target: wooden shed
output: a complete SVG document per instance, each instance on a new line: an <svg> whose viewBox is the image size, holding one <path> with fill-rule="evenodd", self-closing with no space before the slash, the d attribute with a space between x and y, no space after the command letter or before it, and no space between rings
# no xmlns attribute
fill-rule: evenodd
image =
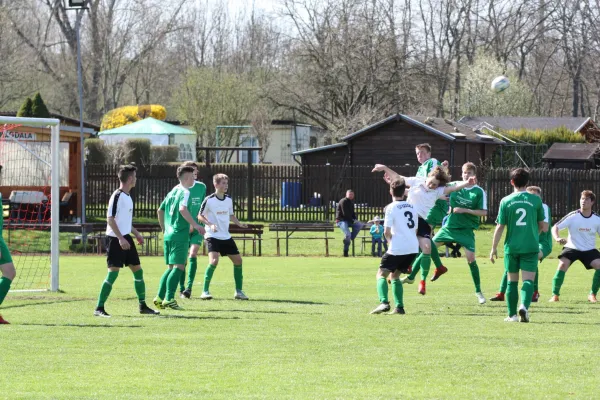
<svg viewBox="0 0 600 400"><path fill-rule="evenodd" d="M548 168L590 169L600 168L600 143L555 143L550 148L543 156L543 160Z"/></svg>

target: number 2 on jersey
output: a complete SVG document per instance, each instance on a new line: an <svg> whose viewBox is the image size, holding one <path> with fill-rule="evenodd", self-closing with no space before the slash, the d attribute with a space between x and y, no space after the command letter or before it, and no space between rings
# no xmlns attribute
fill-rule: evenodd
<svg viewBox="0 0 600 400"><path fill-rule="evenodd" d="M404 214L405 217L408 218L409 223L408 221L407 225L409 229L413 229L415 226L415 222L413 218L413 213L409 211L406 211Z"/></svg>
<svg viewBox="0 0 600 400"><path fill-rule="evenodd" d="M523 220L525 219L527 214L525 209L521 208L520 208L516 210L516 213L520 215L519 219L516 222L516 226L526 226L526 222Z"/></svg>

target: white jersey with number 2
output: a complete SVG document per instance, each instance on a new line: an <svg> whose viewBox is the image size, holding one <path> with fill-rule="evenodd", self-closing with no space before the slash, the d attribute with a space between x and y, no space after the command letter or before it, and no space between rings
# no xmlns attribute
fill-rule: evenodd
<svg viewBox="0 0 600 400"><path fill-rule="evenodd" d="M405 201L394 201L386 207L384 225L385 228L391 227L392 239L389 245L387 253L391 255L401 255L418 253L419 249L419 245L417 237L418 215L412 205Z"/></svg>

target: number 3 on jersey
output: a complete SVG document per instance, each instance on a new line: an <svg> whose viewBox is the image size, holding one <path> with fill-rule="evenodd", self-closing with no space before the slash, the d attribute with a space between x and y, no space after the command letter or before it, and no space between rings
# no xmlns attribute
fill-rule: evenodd
<svg viewBox="0 0 600 400"><path fill-rule="evenodd" d="M524 221L526 217L527 214L525 209L521 208L520 208L516 210L516 213L520 215L520 216L516 222L516 226L526 226L526 224Z"/></svg>
<svg viewBox="0 0 600 400"><path fill-rule="evenodd" d="M408 221L407 225L409 229L413 229L415 226L415 222L413 218L413 213L409 211L405 211L404 215L408 220Z"/></svg>

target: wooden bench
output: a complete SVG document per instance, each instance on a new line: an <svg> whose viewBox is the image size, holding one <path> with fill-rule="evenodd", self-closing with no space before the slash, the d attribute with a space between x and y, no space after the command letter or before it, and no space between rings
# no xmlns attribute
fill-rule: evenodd
<svg viewBox="0 0 600 400"><path fill-rule="evenodd" d="M246 256L245 250L247 241L252 241L252 255L255 256L262 256L262 236L264 232L264 225L254 224L248 224L247 228L238 227L238 226L232 223L229 227L229 231L233 239L237 242L242 242L242 255ZM204 241L203 248L203 255L207 255L207 248Z"/></svg>
<svg viewBox="0 0 600 400"><path fill-rule="evenodd" d="M326 256L329 257L329 237L327 236L328 232L334 232L334 226L330 223L274 223L269 225L269 230L276 233L276 239L277 255L280 256L280 241L279 232L285 232L286 256L289 256L289 241L292 234L296 232L323 232L325 236L315 237L303 237L297 239L308 240L325 240L325 246Z"/></svg>

